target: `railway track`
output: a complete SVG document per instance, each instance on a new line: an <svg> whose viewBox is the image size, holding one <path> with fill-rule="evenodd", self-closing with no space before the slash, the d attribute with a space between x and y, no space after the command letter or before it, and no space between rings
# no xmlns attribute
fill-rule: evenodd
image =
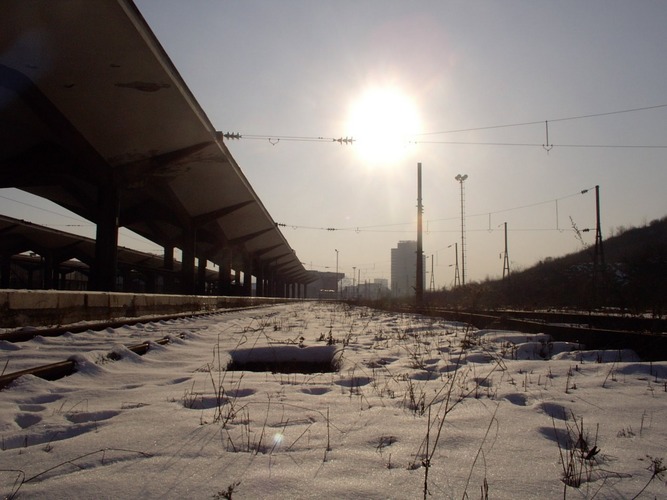
<svg viewBox="0 0 667 500"><path fill-rule="evenodd" d="M181 336L180 332L188 329L187 322L195 318L227 314L232 312L267 307L264 305L254 305L245 307L223 309L198 313L188 313L138 317L47 328L18 329L0 334L0 353L6 352L10 355L0 372L0 391L20 377L26 375L33 375L46 380L56 380L76 372L76 360L70 359L73 354L92 350L106 352L105 356L112 360L115 353L109 349L109 345L118 344L122 334L117 335L117 329L129 330L131 337L143 334L148 337L153 333L174 330L176 335L164 335L158 338L123 344L124 348L141 356L150 350L151 345L167 345L176 336ZM32 366L6 373L10 361L16 361L22 343L40 342L38 349L43 352L49 350L48 345L54 350L53 357L68 358L62 360L38 365L33 361L18 360ZM68 355L61 351L70 351Z"/></svg>
<svg viewBox="0 0 667 500"><path fill-rule="evenodd" d="M648 361L660 361L667 360L667 319L630 316L549 311L544 312L509 310L455 310L431 306L418 307L410 306L391 307L387 306L380 308L397 312L422 314L471 325L479 329L498 329L511 330L529 333L547 333L555 340L579 343L590 349L608 350L629 349L635 350L642 359Z"/></svg>
<svg viewBox="0 0 667 500"><path fill-rule="evenodd" d="M584 314L513 311L491 311L475 312L437 308L401 308L398 312L418 313L469 324L481 329L493 328L515 330L530 333L547 333L557 340L581 343L589 349L634 349L642 359L649 361L667 360L667 326L664 320L660 320ZM164 325L174 321L185 321L189 319L263 307L255 305L247 307L192 313L163 315L39 329L21 329L0 334L0 343L12 345L38 339L43 342L52 337L72 336L79 348L91 349L90 336L106 332L136 327L136 331L150 333L170 328ZM76 360L66 360L38 365L7 373L3 369L0 375L0 391L19 377L30 374L47 380L56 380L76 372ZM155 339L150 339L135 343L125 344L125 348L141 356L149 351L151 344L167 345L173 337L168 335ZM94 348L102 350L116 339L107 337L94 342ZM159 328L147 330L143 324L160 324ZM187 325L176 325L175 330L187 329ZM628 330L624 328L635 328L640 330ZM107 356L114 355L110 350Z"/></svg>
<svg viewBox="0 0 667 500"><path fill-rule="evenodd" d="M447 320L464 322L481 329L492 328L507 329L531 333L546 333L556 340L581 343L588 349L603 349L607 350L632 349L643 359L649 361L667 360L667 321L662 319L554 312L504 311L456 311L439 308L414 310L422 314L440 317Z"/></svg>
<svg viewBox="0 0 667 500"><path fill-rule="evenodd" d="M76 361L70 359L67 360L34 367L7 374L0 375L0 390L2 390L18 378L25 375L33 375L46 380L56 380L72 374L76 371ZM124 346L125 348L137 354L142 355L148 351L152 342L146 341L142 343ZM157 344L166 345L172 340L166 337L153 342ZM114 353L110 352L107 356L112 357Z"/></svg>

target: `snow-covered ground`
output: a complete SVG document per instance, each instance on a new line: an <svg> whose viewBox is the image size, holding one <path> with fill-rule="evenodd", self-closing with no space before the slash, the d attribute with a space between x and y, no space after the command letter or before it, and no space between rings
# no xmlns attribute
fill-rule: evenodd
<svg viewBox="0 0 667 500"><path fill-rule="evenodd" d="M465 326L413 315L390 313L332 303L306 303L275 306L77 334L16 344L0 343L0 362L7 372L75 356L79 372L52 383L32 376L22 377L0 393L0 494L13 498L423 498L425 484L430 498L634 498L666 498L667 458L667 362L643 363L631 352L589 352L574 345L552 342L545 336L493 330L479 331ZM234 363L287 361L281 368L295 373L227 370L233 356ZM173 340L166 346L156 344L142 357L122 346L166 336ZM334 364L332 372L298 373L302 363Z"/></svg>

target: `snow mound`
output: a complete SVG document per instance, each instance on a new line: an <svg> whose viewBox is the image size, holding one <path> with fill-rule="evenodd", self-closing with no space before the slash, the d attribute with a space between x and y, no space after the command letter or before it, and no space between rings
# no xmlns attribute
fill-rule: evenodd
<svg viewBox="0 0 667 500"><path fill-rule="evenodd" d="M583 361L603 363L618 362L639 362L640 358L635 351L628 349L621 349L617 350L593 350L589 351L573 350L569 352L562 352L555 356L554 359L561 360Z"/></svg>

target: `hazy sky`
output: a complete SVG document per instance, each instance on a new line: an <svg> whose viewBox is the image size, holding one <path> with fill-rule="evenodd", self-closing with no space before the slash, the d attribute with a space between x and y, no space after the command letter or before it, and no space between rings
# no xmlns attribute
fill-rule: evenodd
<svg viewBox="0 0 667 500"><path fill-rule="evenodd" d="M667 56L667 4L663 1L340 1L225 1L137 0L136 4L216 129L243 134L245 138L226 143L265 206L308 269L335 270L337 248L340 270L350 275L354 266L363 281L390 276L390 250L400 240L416 239L416 164L423 164L424 252L433 259L436 287L453 283L454 243L460 243L460 185L454 177L466 173L467 281L502 275L503 223L508 222L510 266L515 269L581 249L571 221L580 229L595 227L595 194L579 192L600 185L603 238L622 226L642 225L667 214ZM389 160L371 148L371 128L392 141L382 149L393 154ZM292 137L329 139L350 136L358 139L352 146L326 141L288 140ZM26 208L0 197L3 214ZM396 120L412 130L394 132ZM587 244L594 243L594 232L582 234ZM361 124L370 115L381 121ZM13 192L2 190L1 196L14 197ZM635 112L613 112L652 107Z"/></svg>

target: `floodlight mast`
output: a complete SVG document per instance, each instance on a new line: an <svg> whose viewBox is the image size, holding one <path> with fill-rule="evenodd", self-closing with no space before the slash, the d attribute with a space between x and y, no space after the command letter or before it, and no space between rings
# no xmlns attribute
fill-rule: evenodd
<svg viewBox="0 0 667 500"><path fill-rule="evenodd" d="M454 178L460 183L461 213L461 280L461 284L465 285L466 268L465 263L465 255L466 251L465 238L465 227L464 194L464 182L468 177L467 173L463 175L459 174Z"/></svg>

